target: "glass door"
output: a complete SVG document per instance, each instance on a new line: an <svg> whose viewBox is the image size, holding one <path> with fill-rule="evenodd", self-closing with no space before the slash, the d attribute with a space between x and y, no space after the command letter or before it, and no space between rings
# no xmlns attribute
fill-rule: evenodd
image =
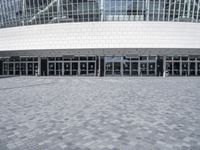
<svg viewBox="0 0 200 150"><path fill-rule="evenodd" d="M88 75L95 75L95 62L88 62Z"/></svg>
<svg viewBox="0 0 200 150"><path fill-rule="evenodd" d="M28 75L33 75L33 63L31 62L32 63L28 63Z"/></svg>
<svg viewBox="0 0 200 150"><path fill-rule="evenodd" d="M56 62L56 75L61 76L62 74L62 62Z"/></svg>
<svg viewBox="0 0 200 150"><path fill-rule="evenodd" d="M4 63L4 75L8 75L9 73L9 67L8 69L9 64L8 63Z"/></svg>
<svg viewBox="0 0 200 150"><path fill-rule="evenodd" d="M149 62L148 66L149 68L148 67L149 71L149 75L151 76L155 76L156 74L156 66L155 68L156 64L155 62Z"/></svg>
<svg viewBox="0 0 200 150"><path fill-rule="evenodd" d="M182 62L182 76L187 76L188 74L188 62Z"/></svg>
<svg viewBox="0 0 200 150"><path fill-rule="evenodd" d="M179 76L180 74L180 62L174 62L174 74L175 76Z"/></svg>
<svg viewBox="0 0 200 150"><path fill-rule="evenodd" d="M198 62L197 65L197 75L200 75L200 62Z"/></svg>
<svg viewBox="0 0 200 150"><path fill-rule="evenodd" d="M173 70L172 69L172 62L166 62L166 70L170 76L171 75L172 75Z"/></svg>
<svg viewBox="0 0 200 150"><path fill-rule="evenodd" d="M121 75L121 62L114 62L114 75Z"/></svg>
<svg viewBox="0 0 200 150"><path fill-rule="evenodd" d="M19 63L15 63L15 75L20 75L20 64Z"/></svg>
<svg viewBox="0 0 200 150"><path fill-rule="evenodd" d="M134 76L138 76L138 62L131 62L131 75Z"/></svg>
<svg viewBox="0 0 200 150"><path fill-rule="evenodd" d="M55 63L54 62L50 62L49 65L49 75L54 75L55 69Z"/></svg>
<svg viewBox="0 0 200 150"><path fill-rule="evenodd" d="M196 66L195 62L190 62L190 66L189 64L190 68L190 76L195 76L195 70Z"/></svg>
<svg viewBox="0 0 200 150"><path fill-rule="evenodd" d="M26 63L21 63L21 75L26 75Z"/></svg>
<svg viewBox="0 0 200 150"><path fill-rule="evenodd" d="M78 62L72 62L72 75L78 75Z"/></svg>
<svg viewBox="0 0 200 150"><path fill-rule="evenodd" d="M143 77L143 75L146 76L147 74L147 62L141 62L140 65L140 72Z"/></svg>
<svg viewBox="0 0 200 150"><path fill-rule="evenodd" d="M39 74L38 69L38 63L34 63L34 75L36 75L36 73Z"/></svg>
<svg viewBox="0 0 200 150"><path fill-rule="evenodd" d="M105 74L108 75L112 75L112 71L113 65L112 67L112 62L106 62L105 69Z"/></svg>
<svg viewBox="0 0 200 150"><path fill-rule="evenodd" d="M68 62L64 62L64 75L65 75L69 76L70 74L70 69L71 71L70 67L70 63Z"/></svg>
<svg viewBox="0 0 200 150"><path fill-rule="evenodd" d="M87 62L80 62L80 75L87 75Z"/></svg>
<svg viewBox="0 0 200 150"><path fill-rule="evenodd" d="M13 63L9 63L9 75L14 75L14 64Z"/></svg>
<svg viewBox="0 0 200 150"><path fill-rule="evenodd" d="M130 62L124 62L123 65L123 75L128 76L130 75Z"/></svg>

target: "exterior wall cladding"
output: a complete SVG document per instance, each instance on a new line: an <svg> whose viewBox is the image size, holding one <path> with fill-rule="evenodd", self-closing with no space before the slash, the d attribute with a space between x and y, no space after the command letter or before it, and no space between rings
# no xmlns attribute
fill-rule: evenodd
<svg viewBox="0 0 200 150"><path fill-rule="evenodd" d="M200 0L0 0L0 75L12 76L19 75L67 75L71 76L75 75L108 76L112 75L119 76L160 76L164 75L179 76L200 76Z"/></svg>

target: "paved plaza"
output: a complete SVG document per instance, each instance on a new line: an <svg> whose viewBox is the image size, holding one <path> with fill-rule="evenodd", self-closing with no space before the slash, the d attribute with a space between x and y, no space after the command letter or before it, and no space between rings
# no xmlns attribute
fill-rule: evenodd
<svg viewBox="0 0 200 150"><path fill-rule="evenodd" d="M106 78L86 77L14 77L12 78L4 78L0 79L0 150L75 150L169 150L200 150L200 78L172 77L168 78L142 77L131 78L111 77Z"/></svg>

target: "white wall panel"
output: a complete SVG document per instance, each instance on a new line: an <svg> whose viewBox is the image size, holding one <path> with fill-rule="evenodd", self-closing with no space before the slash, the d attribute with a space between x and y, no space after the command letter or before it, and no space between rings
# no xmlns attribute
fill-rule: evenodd
<svg viewBox="0 0 200 150"><path fill-rule="evenodd" d="M39 25L18 27L10 28L0 29L0 51L19 50L32 50L55 49L75 49L98 48L195 48L200 49L200 25L196 23L170 22L92 22L88 23L71 23L55 24Z"/></svg>

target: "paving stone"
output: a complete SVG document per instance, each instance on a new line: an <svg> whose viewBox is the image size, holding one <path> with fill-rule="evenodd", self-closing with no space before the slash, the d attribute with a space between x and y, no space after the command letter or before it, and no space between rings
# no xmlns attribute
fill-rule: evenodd
<svg viewBox="0 0 200 150"><path fill-rule="evenodd" d="M133 78L117 78L113 77L105 78L93 78L85 77L81 78L49 77L20 77L16 78L8 78L0 79L0 150L65 150L104 150L129 150L149 149L158 150L183 149L200 150L200 78L195 77L189 78L178 78L174 77L168 78L141 77Z"/></svg>

